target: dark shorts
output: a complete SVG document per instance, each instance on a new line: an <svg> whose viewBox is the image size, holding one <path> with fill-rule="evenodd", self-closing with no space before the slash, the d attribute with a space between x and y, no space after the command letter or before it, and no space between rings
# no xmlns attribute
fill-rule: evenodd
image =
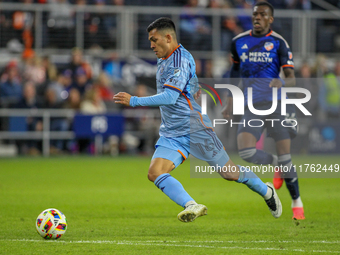
<svg viewBox="0 0 340 255"><path fill-rule="evenodd" d="M240 122L245 124L238 124L238 134L243 132L247 132L252 134L256 137L257 141L260 139L261 135L266 128L267 130L267 136L272 138L276 141L287 139L292 139L296 136L298 127L296 119L295 109L295 105L288 104L286 110L286 116L281 115L281 103L279 100L276 110L272 114L263 116L254 114L247 108L245 109L245 113ZM256 110L266 110L271 108L272 102L260 104L253 105Z"/></svg>

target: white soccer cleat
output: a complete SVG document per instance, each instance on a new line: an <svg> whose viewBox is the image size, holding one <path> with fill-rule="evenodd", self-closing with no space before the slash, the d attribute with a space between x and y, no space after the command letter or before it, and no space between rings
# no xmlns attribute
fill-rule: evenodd
<svg viewBox="0 0 340 255"><path fill-rule="evenodd" d="M265 201L271 213L275 218L279 218L281 216L282 212L282 205L280 200L274 188L272 183L268 182L266 184L268 188L272 189L272 197Z"/></svg>
<svg viewBox="0 0 340 255"><path fill-rule="evenodd" d="M195 204L197 205L190 205L183 210L183 211L178 214L178 219L183 222L190 222L194 221L197 217L203 216L207 214L207 208L205 205L199 204Z"/></svg>

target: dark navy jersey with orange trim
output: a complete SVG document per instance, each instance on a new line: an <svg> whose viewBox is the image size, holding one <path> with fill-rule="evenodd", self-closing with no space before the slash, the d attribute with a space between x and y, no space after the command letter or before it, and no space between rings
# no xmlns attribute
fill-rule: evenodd
<svg viewBox="0 0 340 255"><path fill-rule="evenodd" d="M199 89L195 68L196 69L194 58L192 56L181 44L166 58L162 58L158 59L157 64L158 65L156 77L157 85L157 94L162 93L164 90L169 89L179 93L179 96L175 104L160 106L161 116L162 121L159 132L161 136L170 137L176 137L181 136L204 129L213 127L207 115L201 116L201 108L194 100L193 96Z"/></svg>
<svg viewBox="0 0 340 255"><path fill-rule="evenodd" d="M253 87L253 103L268 101L272 101L272 90L269 86L270 81L274 78L279 78L280 68L294 68L293 56L288 44L282 36L271 30L268 34L261 36L257 36L253 35L251 29L233 38L231 49L232 58L236 68L239 67L239 73L242 80L246 102L248 97L247 92L248 87ZM281 99L281 91L279 88L278 93L278 99Z"/></svg>

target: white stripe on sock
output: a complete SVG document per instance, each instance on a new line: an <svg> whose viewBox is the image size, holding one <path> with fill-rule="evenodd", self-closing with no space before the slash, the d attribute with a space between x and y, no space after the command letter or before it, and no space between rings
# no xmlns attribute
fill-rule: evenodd
<svg viewBox="0 0 340 255"><path fill-rule="evenodd" d="M256 148L252 148L250 149L246 149L239 152L239 156L242 158L249 158L253 156L256 152Z"/></svg>
<svg viewBox="0 0 340 255"><path fill-rule="evenodd" d="M298 199L292 200L291 208L292 206L292 208L297 207L303 207L303 205L302 201L300 197L296 198Z"/></svg>

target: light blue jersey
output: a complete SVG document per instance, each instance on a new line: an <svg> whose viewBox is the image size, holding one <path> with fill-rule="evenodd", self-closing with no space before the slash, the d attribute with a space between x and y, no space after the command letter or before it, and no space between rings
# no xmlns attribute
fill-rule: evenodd
<svg viewBox="0 0 340 255"><path fill-rule="evenodd" d="M197 76L195 72L196 68L194 59L190 53L180 44L168 57L159 59L157 64L158 66L156 78L157 84L157 94L161 93L168 89L175 91L180 94L175 104L169 105L164 105L160 106L162 122L160 128L160 135L167 137L176 137L181 136L204 129L213 125L207 115L201 116L201 108L194 100L193 96L199 89Z"/></svg>
<svg viewBox="0 0 340 255"><path fill-rule="evenodd" d="M172 161L177 168L179 163L186 159L191 152L195 157L206 161L213 165L217 164L222 166L230 159L224 149L223 145L213 130L211 122L207 115L201 115L201 108L195 101L193 95L199 90L198 80L195 71L195 63L192 56L182 45L178 45L178 47L166 58L159 59L157 73L156 77L157 81L157 95L146 97L139 97L133 96L130 100L130 106L159 106L161 111L160 139L156 143L156 150L154 157L165 158ZM168 150L175 151L171 153Z"/></svg>

